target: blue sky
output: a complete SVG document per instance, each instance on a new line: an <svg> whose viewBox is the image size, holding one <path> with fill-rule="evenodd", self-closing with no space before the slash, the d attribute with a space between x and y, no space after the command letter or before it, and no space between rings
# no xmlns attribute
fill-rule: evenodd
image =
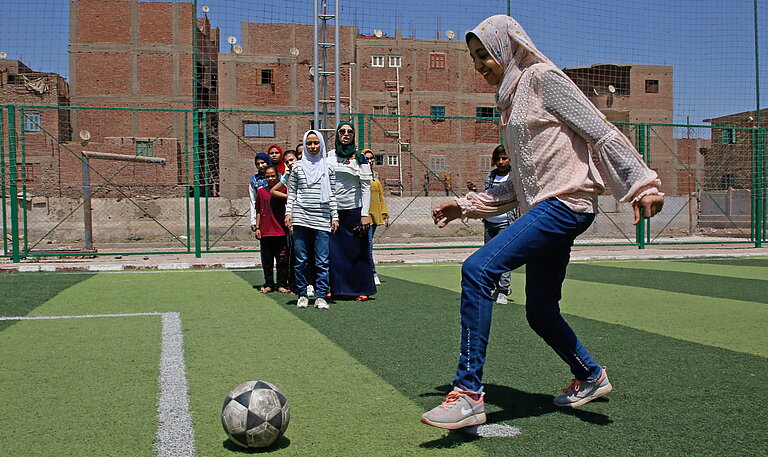
<svg viewBox="0 0 768 457"><path fill-rule="evenodd" d="M753 0L676 0L672 1L604 0L524 0L511 2L511 13L523 26L542 52L561 67L602 63L673 65L675 77L675 122L700 124L702 119L755 109L755 40ZM448 30L455 31L458 40L486 16L507 12L507 1L430 0L342 1L341 24L356 25L362 33L371 34L376 27L392 37L398 27L406 37L431 38ZM35 70L68 74L69 0L32 0L18 1L0 0L0 52L6 52L9 58L21 60ZM230 34L240 39L240 21L312 23L312 0L198 0L198 12L204 4L210 7L209 17L213 25L220 28L223 43ZM761 105L768 106L768 0L758 0Z"/></svg>

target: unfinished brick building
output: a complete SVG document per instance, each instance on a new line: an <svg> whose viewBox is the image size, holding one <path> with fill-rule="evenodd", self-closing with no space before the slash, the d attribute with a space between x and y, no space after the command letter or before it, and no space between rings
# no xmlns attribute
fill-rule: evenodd
<svg viewBox="0 0 768 457"><path fill-rule="evenodd" d="M115 184L134 186L134 192L167 195L183 195L191 161L192 118L190 113L176 110L192 110L194 95L198 96L198 108L213 108L217 106L215 71L218 52L218 31L204 18L195 19L194 5L190 3L166 2L148 2L133 0L72 0L70 4L70 70L71 102L74 107L92 107L96 109L77 109L72 111L72 128L76 136L87 131L91 138L83 148L99 152L157 156L167 159L163 173L142 164L132 164L116 178ZM197 66L194 57L193 40L197 41ZM217 162L215 149L209 153L210 161ZM65 181L64 186L76 184Z"/></svg>
<svg viewBox="0 0 768 457"><path fill-rule="evenodd" d="M58 74L34 71L18 60L0 59L0 104L15 105L19 107L14 111L16 133L17 181L19 185L26 184L35 195L48 196L60 196L60 158L67 152L62 150L60 143L70 140L71 134L68 106L69 102L69 86L64 78ZM8 132L8 115L3 117L3 132ZM30 105L37 108L22 108ZM49 106L53 108L38 108L42 106ZM4 144L7 152L9 144Z"/></svg>

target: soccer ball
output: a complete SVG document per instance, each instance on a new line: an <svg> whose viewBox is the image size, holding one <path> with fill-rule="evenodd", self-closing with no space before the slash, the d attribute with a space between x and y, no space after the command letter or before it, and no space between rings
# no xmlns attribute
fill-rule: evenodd
<svg viewBox="0 0 768 457"><path fill-rule="evenodd" d="M250 448L260 448L270 446L284 433L288 426L290 417L290 407L284 394L273 384L263 381L247 381L234 388L227 396L222 407L221 419L224 430L232 441L241 447Z"/></svg>

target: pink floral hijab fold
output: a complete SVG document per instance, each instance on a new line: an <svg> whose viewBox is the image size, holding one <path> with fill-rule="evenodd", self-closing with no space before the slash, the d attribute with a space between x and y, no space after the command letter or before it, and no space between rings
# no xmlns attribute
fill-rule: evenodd
<svg viewBox="0 0 768 457"><path fill-rule="evenodd" d="M504 69L502 81L499 83L496 96L497 104L500 110L505 110L510 106L518 83L525 69L537 63L549 63L556 69L555 65L537 49L524 30L516 20L506 15L495 15L484 20L465 36L467 41L473 36L477 37L495 61Z"/></svg>

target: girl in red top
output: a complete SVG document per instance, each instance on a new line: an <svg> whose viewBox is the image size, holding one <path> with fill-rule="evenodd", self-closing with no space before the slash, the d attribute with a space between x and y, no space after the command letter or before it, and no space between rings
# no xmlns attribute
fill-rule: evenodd
<svg viewBox="0 0 768 457"><path fill-rule="evenodd" d="M261 260L264 272L265 282L261 290L262 293L267 293L277 290L282 293L289 293L288 282L288 261L286 237L286 232L283 223L285 216L285 199L272 199L270 191L278 181L278 173L276 167L270 166L264 171L267 187L258 189L256 200L256 238L260 240ZM277 270L277 282L274 281L274 271L275 265Z"/></svg>

